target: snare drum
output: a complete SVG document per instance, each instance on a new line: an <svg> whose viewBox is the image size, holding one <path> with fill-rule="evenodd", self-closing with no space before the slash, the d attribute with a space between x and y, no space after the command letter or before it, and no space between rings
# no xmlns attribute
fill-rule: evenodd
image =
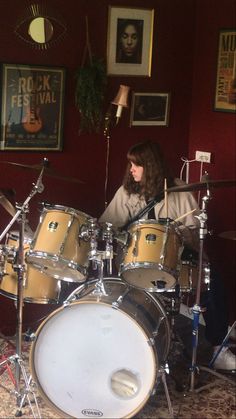
<svg viewBox="0 0 236 419"><path fill-rule="evenodd" d="M185 293L190 293L196 291L197 287L199 271L198 267L198 263L196 261L188 260L182 260L180 264L180 268L178 281L180 289L180 292ZM201 286L201 291L209 290L210 282L210 264L205 262L204 262L202 267Z"/></svg>
<svg viewBox="0 0 236 419"><path fill-rule="evenodd" d="M74 209L56 205L57 206L48 206L44 208L35 236L31 244L29 253L26 257L27 262L42 272L55 278L69 282L80 282L84 281L87 275L89 242L79 238L80 228L87 223L87 221L90 217L82 212L74 210Z"/></svg>
<svg viewBox="0 0 236 419"><path fill-rule="evenodd" d="M123 260L120 267L120 273L123 279L132 286L152 292L162 292L174 287L176 282L178 262L182 251L182 244L180 235L174 225L169 225L161 224L155 220L140 220L131 225L129 231L130 238L127 245L124 250Z"/></svg>
<svg viewBox="0 0 236 419"><path fill-rule="evenodd" d="M60 282L40 272L32 267L33 266L26 265L25 282L23 289L23 298L25 302L32 303L46 304L51 303L58 303L61 287ZM2 278L0 281L0 294L4 295L9 298L16 300L17 298L18 286L18 282L17 272L13 268L12 264L6 260L3 269ZM5 248L6 258L7 260L7 253L16 251L19 245L19 235L16 233L10 233ZM29 249L30 240L26 238L24 242L24 256Z"/></svg>
<svg viewBox="0 0 236 419"><path fill-rule="evenodd" d="M64 302L64 307L56 310L42 323L36 333L36 337L32 345L30 355L30 365L33 377L37 384L41 396L49 405L53 409L63 417L88 417L123 418L132 417L142 408L149 398L157 382L157 375L160 365L164 365L168 355L170 340L170 333L169 324L164 309L159 301L149 294L128 286L123 281L112 278L104 278L105 294L96 292L96 280L81 285L73 295Z"/></svg>

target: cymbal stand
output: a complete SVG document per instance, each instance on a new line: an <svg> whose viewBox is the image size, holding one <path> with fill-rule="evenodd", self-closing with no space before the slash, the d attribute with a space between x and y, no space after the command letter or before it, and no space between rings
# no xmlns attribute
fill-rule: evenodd
<svg viewBox="0 0 236 419"><path fill-rule="evenodd" d="M210 193L208 188L207 190L207 194L202 197L202 207L201 212L199 216L196 217L200 220L199 237L199 267L197 285L196 296L195 303L192 310L193 314L192 337L192 360L190 372L190 391L194 391L196 366L197 352L198 340L199 320L200 314L202 310L200 306L201 279L202 277L203 255L203 245L205 237L207 233L207 216L206 207L210 198Z"/></svg>
<svg viewBox="0 0 236 419"><path fill-rule="evenodd" d="M209 188L207 188L207 194L202 197L202 207L200 215L196 217L199 218L200 222L199 236L200 240L199 249L199 267L197 285L196 298L195 303L192 310L193 312L192 339L192 344L193 348L192 353L192 361L190 371L190 391L200 392L204 389L208 388L215 384L213 383L207 384L195 389L195 374L196 370L202 370L210 373L219 378L229 382L232 384L235 384L235 382L227 377L213 370L211 367L213 363L219 354L225 343L230 333L228 333L223 342L220 348L213 358L208 367L196 365L197 353L198 340L199 320L200 314L203 310L200 306L201 279L202 275L203 261L203 245L205 237L208 231L206 226L207 220L207 216L206 207L209 200L211 198Z"/></svg>
<svg viewBox="0 0 236 419"><path fill-rule="evenodd" d="M112 269L113 249L113 235L112 224L108 222L106 222L105 227L102 232L102 238L105 242L105 251L103 254L104 258L106 261L107 274L110 275L112 274Z"/></svg>
<svg viewBox="0 0 236 419"><path fill-rule="evenodd" d="M30 391L32 394L37 407L38 418L40 414L35 394L33 390L30 390L31 376L28 380L22 358L22 329L23 307L23 291L25 284L25 275L24 252L24 238L26 218L26 214L28 211L28 203L36 193L41 193L44 189L42 182L42 178L45 166L43 166L37 181L36 184L33 184L33 188L28 196L22 206L17 205L17 212L0 236L0 242L17 219L20 224L19 239L19 246L16 252L15 264L13 265L14 269L17 273L17 299L16 304L17 318L16 341L16 354L8 358L1 363L0 366L9 363L15 363L15 392L17 403L19 409L16 413L16 416L21 416L21 408L26 397L27 397L32 413L36 418L28 395ZM21 372L24 379L25 387L22 395L20 387Z"/></svg>

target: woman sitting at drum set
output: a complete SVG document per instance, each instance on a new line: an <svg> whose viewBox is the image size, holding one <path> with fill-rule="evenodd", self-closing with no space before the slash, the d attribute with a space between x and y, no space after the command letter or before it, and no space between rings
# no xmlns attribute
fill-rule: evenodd
<svg viewBox="0 0 236 419"><path fill-rule="evenodd" d="M166 165L158 144L150 141L147 141L131 147L127 154L128 163L122 186L118 189L110 203L102 215L99 220L101 223L106 222L112 223L115 228L121 229L128 225L132 225L132 219L147 206L150 201L157 197L155 205L143 218L147 218L150 220L169 220L173 221L181 219L177 224L184 246L195 251L199 252L199 232L200 224L197 216L200 212L199 207L192 193L188 191L176 191L168 193L168 200L164 195L163 190L183 184L181 180L172 177L169 170ZM213 271L212 265L210 287L204 302L206 309L203 313L206 325L206 337L212 346L214 353L219 352L219 348L227 334L228 328L228 314L225 300L222 296L222 282ZM215 369L228 370L234 370L236 367L236 357L228 348L223 347L217 357L213 365ZM153 235L149 234L151 241Z"/></svg>

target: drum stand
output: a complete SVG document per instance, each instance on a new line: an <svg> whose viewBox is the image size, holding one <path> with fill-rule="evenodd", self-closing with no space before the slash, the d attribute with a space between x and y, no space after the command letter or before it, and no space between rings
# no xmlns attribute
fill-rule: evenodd
<svg viewBox="0 0 236 419"><path fill-rule="evenodd" d="M166 380L166 373L167 371L169 374L169 369L167 365L165 366L161 366L159 370L158 369L158 374L160 375L164 389L167 401L169 411L171 419L174 419L174 413L171 401L169 394L169 393Z"/></svg>
<svg viewBox="0 0 236 419"><path fill-rule="evenodd" d="M28 379L21 354L22 342L22 329L23 307L23 291L25 284L25 275L24 252L24 238L26 219L26 214L28 211L28 203L35 194L43 192L44 188L42 181L42 176L44 171L45 165L44 165L37 180L36 184L33 184L33 189L21 207L17 205L17 211L13 218L0 236L0 243L16 220L20 223L19 236L19 247L14 258L16 263L13 265L14 269L17 273L17 300L16 304L17 318L16 341L16 354L9 357L0 363L0 367L4 365L15 364L15 389L14 393L16 397L18 409L15 416L22 416L22 408L26 398L32 411L33 417L41 417L35 393L30 387L32 379L30 375ZM38 416L35 416L35 414L28 394L32 394ZM20 384L21 374L25 384L23 391L21 391ZM43 162L47 162L45 158Z"/></svg>
<svg viewBox="0 0 236 419"><path fill-rule="evenodd" d="M113 238L112 223L105 223L105 227L102 231L102 238L105 242L105 250L101 251L97 250L97 240L99 229L94 229L96 230L91 229L91 236L89 258L92 262L94 266L93 267L98 269L98 280L95 285L95 290L94 288L93 294L102 295L107 295L104 285L103 277L104 273L104 259L106 262L107 272L110 276L112 273L113 245L112 246Z"/></svg>
<svg viewBox="0 0 236 419"><path fill-rule="evenodd" d="M210 196L209 188L207 188L207 193L202 199L202 207L200 215L198 216L200 223L199 236L200 240L199 249L199 267L197 285L196 298L195 303L192 310L193 314L192 333L192 361L190 369L190 392L199 392L204 389L216 383L212 383L195 389L195 375L196 371L203 370L208 372L214 375L231 383L235 384L233 381L221 374L215 371L211 368L214 362L221 351L234 325L230 329L218 351L212 359L209 365L209 368L202 366L196 366L197 354L198 339L199 323L199 319L200 315L203 310L200 306L200 300L201 282L203 262L203 244L205 237L207 233L207 226L206 228L207 216L206 207L209 200Z"/></svg>

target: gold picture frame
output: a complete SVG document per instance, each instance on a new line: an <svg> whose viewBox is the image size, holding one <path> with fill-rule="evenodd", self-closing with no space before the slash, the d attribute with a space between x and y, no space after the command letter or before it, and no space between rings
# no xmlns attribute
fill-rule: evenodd
<svg viewBox="0 0 236 419"><path fill-rule="evenodd" d="M170 93L141 93L133 92L132 96L131 109L130 122L130 126L168 126L169 124L170 97Z"/></svg>
<svg viewBox="0 0 236 419"><path fill-rule="evenodd" d="M153 9L122 7L117 7L109 6L107 44L107 71L108 75L141 76L151 77L152 52L153 38L154 13Z"/></svg>

